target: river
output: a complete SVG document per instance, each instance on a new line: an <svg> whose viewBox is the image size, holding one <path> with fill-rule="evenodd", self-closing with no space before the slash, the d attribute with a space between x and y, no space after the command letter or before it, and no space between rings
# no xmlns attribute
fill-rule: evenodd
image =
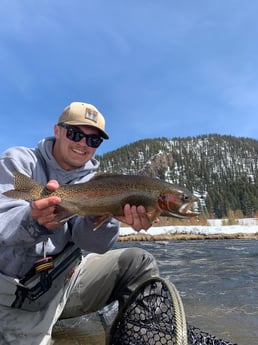
<svg viewBox="0 0 258 345"><path fill-rule="evenodd" d="M177 241L117 243L117 247L138 246L150 251L157 259L162 277L170 279L178 289L183 302L188 323L223 339L242 345L258 345L258 241L251 239L237 239L232 240ZM67 321L56 326L54 333L55 345L104 345L104 332L96 314Z"/></svg>

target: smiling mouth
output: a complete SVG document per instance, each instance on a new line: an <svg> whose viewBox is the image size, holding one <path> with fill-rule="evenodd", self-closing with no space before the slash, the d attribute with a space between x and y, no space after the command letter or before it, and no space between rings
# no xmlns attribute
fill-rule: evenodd
<svg viewBox="0 0 258 345"><path fill-rule="evenodd" d="M73 152L80 155L85 155L88 153L86 151L77 149L72 149Z"/></svg>

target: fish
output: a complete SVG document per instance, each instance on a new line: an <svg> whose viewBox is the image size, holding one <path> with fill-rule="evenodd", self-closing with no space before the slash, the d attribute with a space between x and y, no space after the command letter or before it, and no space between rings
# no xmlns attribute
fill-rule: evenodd
<svg viewBox="0 0 258 345"><path fill-rule="evenodd" d="M149 217L152 222L160 216L186 218L197 216L199 213L191 210L193 203L198 201L198 198L185 188L165 181L157 178L139 175L130 175L101 173L97 174L87 182L70 185L61 185L54 191L50 191L43 185L38 183L34 180L19 172L14 171L14 189L1 193L7 197L17 199L22 199L30 202L51 196L56 196L61 198L61 203L56 206L57 222L63 222L75 216L96 216L102 218L102 223L110 217L123 216L125 204L144 206Z"/></svg>

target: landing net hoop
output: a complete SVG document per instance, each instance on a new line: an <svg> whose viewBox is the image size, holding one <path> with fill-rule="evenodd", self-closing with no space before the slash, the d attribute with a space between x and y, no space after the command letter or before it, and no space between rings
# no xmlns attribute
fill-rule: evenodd
<svg viewBox="0 0 258 345"><path fill-rule="evenodd" d="M183 304L179 294L174 284L169 281L159 277L155 277L148 280L138 287L130 296L118 313L112 325L107 342L108 345L169 345L188 345L187 334L187 326Z"/></svg>

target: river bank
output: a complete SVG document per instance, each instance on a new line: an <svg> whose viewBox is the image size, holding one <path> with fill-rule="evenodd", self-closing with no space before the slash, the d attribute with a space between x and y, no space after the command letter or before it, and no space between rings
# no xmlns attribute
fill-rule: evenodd
<svg viewBox="0 0 258 345"><path fill-rule="evenodd" d="M135 232L132 228L128 227L121 227L120 231L119 242L128 241L159 241L182 240L197 240L220 239L258 239L258 221L253 219L248 222L246 220L244 224L234 225L221 225L221 221L211 221L212 225L204 226L155 226L151 227L148 231L141 230L140 232Z"/></svg>
<svg viewBox="0 0 258 345"><path fill-rule="evenodd" d="M204 234L179 234L181 233L173 234L162 234L158 235L140 234L132 235L134 234L128 235L120 235L118 240L119 242L134 241L162 241L185 240L198 240L231 239L254 239L258 240L258 232L254 234L247 234L249 233L243 234L244 233L230 234L212 234L208 235Z"/></svg>

